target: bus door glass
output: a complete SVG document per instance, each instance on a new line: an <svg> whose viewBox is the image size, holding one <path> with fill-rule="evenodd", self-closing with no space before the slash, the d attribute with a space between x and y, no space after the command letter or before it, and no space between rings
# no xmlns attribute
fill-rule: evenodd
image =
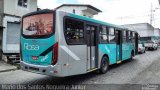
<svg viewBox="0 0 160 90"><path fill-rule="evenodd" d="M96 67L96 52L95 54L96 50L96 32L95 34L97 27L92 25L88 25L86 26L86 30L87 44L87 67L88 71L90 69L92 69Z"/></svg>
<svg viewBox="0 0 160 90"><path fill-rule="evenodd" d="M137 56L138 52L138 45L139 37L138 33L135 33L135 53Z"/></svg>
<svg viewBox="0 0 160 90"><path fill-rule="evenodd" d="M116 56L117 58L117 62L121 61L122 59L122 35L120 30L116 30L116 36L117 50Z"/></svg>

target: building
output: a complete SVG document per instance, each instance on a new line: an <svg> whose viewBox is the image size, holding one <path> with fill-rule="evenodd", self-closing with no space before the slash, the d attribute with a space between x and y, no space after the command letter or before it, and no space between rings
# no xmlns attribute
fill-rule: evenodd
<svg viewBox="0 0 160 90"><path fill-rule="evenodd" d="M159 43L160 41L160 29L159 28L155 28L154 33L155 38L158 39Z"/></svg>
<svg viewBox="0 0 160 90"><path fill-rule="evenodd" d="M154 32L154 36L160 36L160 29L159 28L155 28Z"/></svg>
<svg viewBox="0 0 160 90"><path fill-rule="evenodd" d="M19 53L19 43L20 39L19 41L20 33L20 23L21 17L25 14L26 14L30 12L36 11L38 6L37 5L37 0L0 0L0 44L1 54L5 55Z"/></svg>
<svg viewBox="0 0 160 90"><path fill-rule="evenodd" d="M134 31L138 32L141 38L141 41L145 41L153 39L155 40L158 36L159 37L157 33L155 36L155 33L159 31L155 30L155 29L151 24L147 23L137 23L135 24L130 24L122 25L122 27L124 27Z"/></svg>
<svg viewBox="0 0 160 90"><path fill-rule="evenodd" d="M101 10L97 9L97 8L90 5L78 4L63 4L55 9L58 11L62 11L72 13L74 13L78 15L85 16L92 18L94 18L92 17L100 12L103 12Z"/></svg>
<svg viewBox="0 0 160 90"><path fill-rule="evenodd" d="M145 37L154 36L154 27L148 23L138 23L134 24L130 24L122 25L122 26L130 29L134 31L138 32L141 37Z"/></svg>

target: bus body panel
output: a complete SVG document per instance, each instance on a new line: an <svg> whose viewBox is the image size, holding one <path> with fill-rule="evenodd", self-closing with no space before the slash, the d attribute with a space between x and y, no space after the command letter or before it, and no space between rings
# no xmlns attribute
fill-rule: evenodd
<svg viewBox="0 0 160 90"><path fill-rule="evenodd" d="M21 47L23 51L22 56L23 56L22 59L23 61L28 63L38 65L42 65L47 66L45 65L50 65L52 60L52 48L45 54L47 55L41 55L41 53L42 53L48 49L50 49L50 47L53 47L54 42L55 44L54 38L56 37L52 36L50 38L46 39L23 39L25 38L21 37Z"/></svg>
<svg viewBox="0 0 160 90"><path fill-rule="evenodd" d="M59 55L58 60L59 58L58 62L61 66L61 70L64 76L69 76L78 74L82 74L87 73L86 66L86 55L87 55L85 50L87 49L86 45L67 45L66 40L64 34L64 27L63 29L64 23L64 16L69 16L69 14L62 12L57 12L57 19L56 26L59 27L55 30L57 30L57 35L58 33L57 37L59 38L57 38L59 42Z"/></svg>
<svg viewBox="0 0 160 90"><path fill-rule="evenodd" d="M102 50L102 53L108 55L109 59L109 63L111 64L115 64L117 60L116 59L116 52L117 54L116 50L117 52L116 44L99 44L99 48L101 52Z"/></svg>
<svg viewBox="0 0 160 90"><path fill-rule="evenodd" d="M122 61L128 59L128 54L129 56L130 52L128 52L129 48L129 45L126 43L122 43Z"/></svg>
<svg viewBox="0 0 160 90"><path fill-rule="evenodd" d="M117 61L116 62L120 60L121 60L122 55L120 49L120 45L117 44L117 45L116 49L117 47L116 52L116 59Z"/></svg>
<svg viewBox="0 0 160 90"><path fill-rule="evenodd" d="M64 75L60 72L62 72L61 69L62 71L61 67L62 66L57 64L53 66L53 65L44 66L40 65L30 64L23 61L20 61L21 68L22 70L31 72L39 74L47 75L59 77L64 77Z"/></svg>
<svg viewBox="0 0 160 90"><path fill-rule="evenodd" d="M72 75L86 73L87 71L87 64L86 66L87 62L87 46L85 45L78 45L74 46L70 46L68 47L70 51L68 52L70 52L69 55L69 62L68 62L70 66L69 69L69 74Z"/></svg>
<svg viewBox="0 0 160 90"><path fill-rule="evenodd" d="M122 59L123 61L129 59L130 59L132 51L135 53L134 50L135 47L133 43L125 43L123 44L122 45Z"/></svg>

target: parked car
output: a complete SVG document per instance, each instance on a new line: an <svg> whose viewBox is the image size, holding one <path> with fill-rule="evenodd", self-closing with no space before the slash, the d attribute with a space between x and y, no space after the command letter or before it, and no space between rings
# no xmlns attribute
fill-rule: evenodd
<svg viewBox="0 0 160 90"><path fill-rule="evenodd" d="M155 41L150 40L146 42L145 41L144 45L147 50L149 49L156 50L158 49L158 43Z"/></svg>
<svg viewBox="0 0 160 90"><path fill-rule="evenodd" d="M145 46L144 48L143 44L139 43L138 46L138 53L145 53Z"/></svg>

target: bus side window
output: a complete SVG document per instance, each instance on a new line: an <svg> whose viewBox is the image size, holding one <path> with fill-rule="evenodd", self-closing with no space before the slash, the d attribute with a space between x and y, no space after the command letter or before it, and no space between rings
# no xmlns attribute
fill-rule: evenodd
<svg viewBox="0 0 160 90"><path fill-rule="evenodd" d="M135 42L135 34L136 33L132 32L132 42Z"/></svg>
<svg viewBox="0 0 160 90"><path fill-rule="evenodd" d="M66 42L69 44L84 44L84 23L80 21L66 18L65 21L64 36L65 34Z"/></svg>
<svg viewBox="0 0 160 90"><path fill-rule="evenodd" d="M133 32L130 32L130 40L132 43L133 36Z"/></svg>
<svg viewBox="0 0 160 90"><path fill-rule="evenodd" d="M105 26L100 26L100 27L99 37L100 43L108 43L108 28Z"/></svg>
<svg viewBox="0 0 160 90"><path fill-rule="evenodd" d="M130 42L129 37L130 39L130 32L128 31L126 31L126 40L128 44Z"/></svg>
<svg viewBox="0 0 160 90"><path fill-rule="evenodd" d="M131 31L128 31L128 42L131 42Z"/></svg>
<svg viewBox="0 0 160 90"><path fill-rule="evenodd" d="M109 43L116 43L116 42L115 29L111 27L110 29L109 27Z"/></svg>
<svg viewBox="0 0 160 90"><path fill-rule="evenodd" d="M122 37L123 39L123 43L127 43L127 39L126 36L127 38L127 33L125 29L123 32L123 37Z"/></svg>

